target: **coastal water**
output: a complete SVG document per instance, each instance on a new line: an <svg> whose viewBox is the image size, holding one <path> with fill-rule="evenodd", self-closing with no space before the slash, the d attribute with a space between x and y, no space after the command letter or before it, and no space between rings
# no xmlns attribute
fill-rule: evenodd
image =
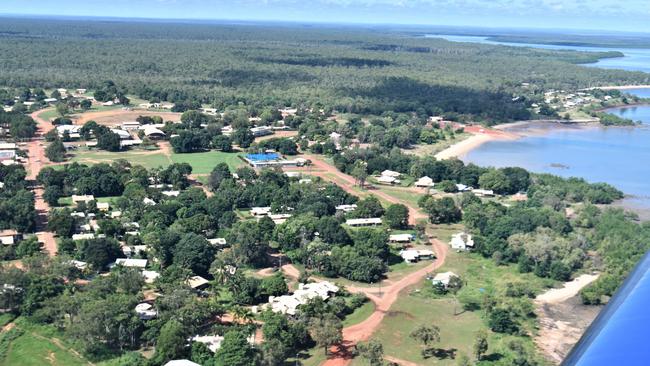
<svg viewBox="0 0 650 366"><path fill-rule="evenodd" d="M463 42L502 45L517 47L524 47L545 49L558 50L569 50L591 52L599 52L620 51L626 56L622 57L602 59L595 63L584 65L587 66L609 69L621 69L631 71L641 71L650 73L650 49L605 48L601 47L570 46L564 45L553 45L524 43L502 42L493 41L484 36L466 36L444 35L427 35L424 37L435 38L442 38L454 42Z"/></svg>
<svg viewBox="0 0 650 366"><path fill-rule="evenodd" d="M568 177L574 176L584 178L591 182L607 182L619 188L629 196L624 202L627 207L650 212L650 148L650 106L635 106L608 110L613 114L643 122L642 126L632 127L571 126L551 124L533 124L509 129L523 137L519 139L490 141L473 150L463 157L464 161L484 166L520 166L535 172L543 172Z"/></svg>

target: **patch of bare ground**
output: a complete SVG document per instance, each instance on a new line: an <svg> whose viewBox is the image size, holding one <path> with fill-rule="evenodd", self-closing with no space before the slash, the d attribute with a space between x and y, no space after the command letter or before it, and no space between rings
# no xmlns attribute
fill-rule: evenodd
<svg viewBox="0 0 650 366"><path fill-rule="evenodd" d="M535 341L543 356L555 364L559 364L566 356L598 314L603 306L593 306L583 305L579 296L577 295L563 301L552 303L545 303L537 302L537 312L539 319L539 331Z"/></svg>

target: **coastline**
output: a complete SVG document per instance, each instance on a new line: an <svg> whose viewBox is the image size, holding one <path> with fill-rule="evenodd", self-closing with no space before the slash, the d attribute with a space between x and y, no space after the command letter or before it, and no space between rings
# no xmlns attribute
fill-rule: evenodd
<svg viewBox="0 0 650 366"><path fill-rule="evenodd" d="M620 86L613 86L595 87L584 89L582 90L593 90L597 89L604 90L620 90L641 89L650 89L650 85L624 85Z"/></svg>
<svg viewBox="0 0 650 366"><path fill-rule="evenodd" d="M467 154L476 148L487 142L495 140L514 139L519 138L516 136L509 137L505 135L495 134L473 134L472 136L449 147L435 154L435 158L439 160L444 160L454 158L459 158Z"/></svg>

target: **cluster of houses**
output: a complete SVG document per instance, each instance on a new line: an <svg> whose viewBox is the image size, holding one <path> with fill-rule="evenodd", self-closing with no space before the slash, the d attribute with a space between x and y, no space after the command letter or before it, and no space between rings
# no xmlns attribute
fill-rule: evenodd
<svg viewBox="0 0 650 366"><path fill-rule="evenodd" d="M74 90L70 90L63 88L56 89L60 96L60 99L50 97L39 100L33 97L27 100L22 100L21 97L17 96L14 97L14 104L21 102L25 107L29 108L41 101L47 104L52 105L56 103L60 100L64 100L70 98L87 99L93 101L95 99L91 96L85 96L87 89L79 88ZM9 112L13 111L13 105L6 105L2 107L5 112Z"/></svg>
<svg viewBox="0 0 650 366"><path fill-rule="evenodd" d="M143 143L142 139L140 139L140 131L142 131L142 135L152 140L157 140L165 138L166 134L160 129L164 127L164 124L152 124L142 125L136 121L124 122L121 124L110 129L112 133L117 134L120 138L120 144L122 148L132 146L139 145ZM55 127L59 136L68 140L77 140L81 138L81 130L82 126L69 124L71 125L59 125ZM86 141L86 147L93 147L97 146L97 140Z"/></svg>
<svg viewBox="0 0 650 366"><path fill-rule="evenodd" d="M556 110L569 110L592 104L599 104L610 100L613 98L608 95L604 96L603 99L597 98L586 91L580 91L572 93L564 90L550 90L544 93L544 102ZM537 108L540 106L533 103L532 108Z"/></svg>
<svg viewBox="0 0 650 366"><path fill-rule="evenodd" d="M389 170L384 170L376 179L379 184L390 185L394 185L402 183L399 179L401 175L401 173Z"/></svg>
<svg viewBox="0 0 650 366"><path fill-rule="evenodd" d="M463 184L456 184L456 188L458 192L471 192L480 197L492 197L496 195L493 190L473 188ZM432 189L435 187L435 183L432 178L428 177L429 176L425 176L420 178L414 183L415 187L428 189Z"/></svg>
<svg viewBox="0 0 650 366"><path fill-rule="evenodd" d="M269 297L269 303L262 306L264 309L269 308L274 312L291 315L295 315L298 307L307 303L314 298L320 298L324 300L329 299L331 295L335 294L339 291L339 287L327 281L320 282L303 284L303 283L299 284L299 288L293 293L294 294L274 297L274 296Z"/></svg>

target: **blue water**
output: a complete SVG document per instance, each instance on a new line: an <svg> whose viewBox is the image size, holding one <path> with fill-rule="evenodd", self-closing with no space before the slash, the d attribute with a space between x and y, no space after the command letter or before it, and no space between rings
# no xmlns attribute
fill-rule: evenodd
<svg viewBox="0 0 650 366"><path fill-rule="evenodd" d="M608 182L631 196L627 201L628 207L650 210L650 194L648 190L650 186L650 114L650 105L610 109L608 112L643 123L640 127L577 127L542 124L511 128L511 131L523 135L522 139L503 141L490 141L473 150L462 159L483 166L519 166L535 172L543 172L568 177L573 176L582 177L592 182Z"/></svg>
<svg viewBox="0 0 650 366"><path fill-rule="evenodd" d="M595 63L584 65L587 66L609 69L621 69L631 71L641 71L650 73L650 49L605 48L601 47L567 46L523 43L499 42L489 40L488 37L476 36L433 35L427 35L424 37L433 38L442 38L454 42L464 42L488 44L535 48L555 50L570 50L590 52L598 52L621 51L625 56L623 57L602 59Z"/></svg>

